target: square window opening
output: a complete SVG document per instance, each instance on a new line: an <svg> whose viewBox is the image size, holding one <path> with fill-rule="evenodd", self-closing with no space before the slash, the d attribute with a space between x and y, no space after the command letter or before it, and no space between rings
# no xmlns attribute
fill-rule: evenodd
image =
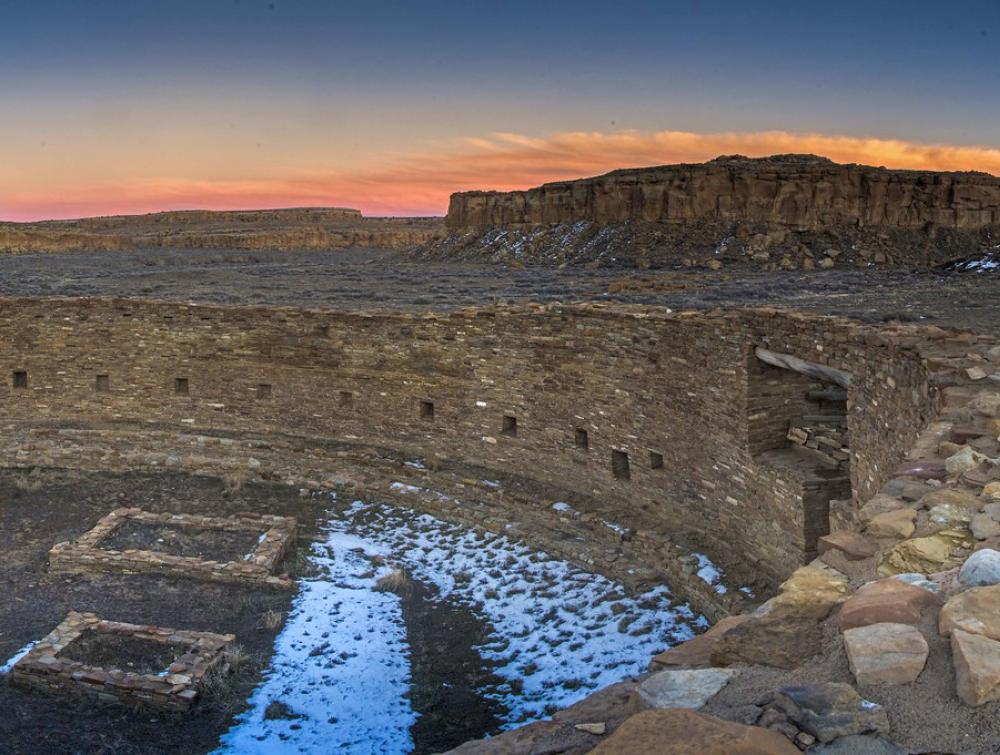
<svg viewBox="0 0 1000 755"><path fill-rule="evenodd" d="M257 385L256 393L258 399L268 399L272 397L272 388L271 384L262 384Z"/></svg>
<svg viewBox="0 0 1000 755"><path fill-rule="evenodd" d="M583 450L589 449L589 437L587 429L577 428L575 431L575 444L576 448Z"/></svg>
<svg viewBox="0 0 1000 755"><path fill-rule="evenodd" d="M13 371L13 387L19 389L26 389L28 386L28 377L26 371Z"/></svg>
<svg viewBox="0 0 1000 755"><path fill-rule="evenodd" d="M187 378L175 378L174 383L174 391L176 395L189 395L189 382Z"/></svg>
<svg viewBox="0 0 1000 755"><path fill-rule="evenodd" d="M434 418L435 409L433 401L420 401L420 417L424 419L430 420Z"/></svg>
<svg viewBox="0 0 1000 755"><path fill-rule="evenodd" d="M100 393L106 393L110 391L110 377L106 374L100 374L96 376L95 385L95 390Z"/></svg>
<svg viewBox="0 0 1000 755"><path fill-rule="evenodd" d="M659 452L651 450L649 452L649 461L651 469L663 469L663 455Z"/></svg>
<svg viewBox="0 0 1000 755"><path fill-rule="evenodd" d="M352 392L348 391L340 391L338 395L338 404L340 407L349 408L353 406L354 400L354 396Z"/></svg>
<svg viewBox="0 0 1000 755"><path fill-rule="evenodd" d="M510 415L503 415L501 434L513 437L517 436L518 429L517 424L517 417Z"/></svg>
<svg viewBox="0 0 1000 755"><path fill-rule="evenodd" d="M611 460L612 472L615 479L626 480L630 480L630 468L629 457L626 452L618 450L612 450L612 456Z"/></svg>

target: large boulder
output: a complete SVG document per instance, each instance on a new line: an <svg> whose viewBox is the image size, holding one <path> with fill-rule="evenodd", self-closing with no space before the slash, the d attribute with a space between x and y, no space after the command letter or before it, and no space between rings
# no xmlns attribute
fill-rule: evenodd
<svg viewBox="0 0 1000 755"><path fill-rule="evenodd" d="M924 537L905 540L897 544L886 554L878 571L883 576L912 572L927 574L944 571L960 564L964 559L959 549L971 546L971 534L961 529L949 529Z"/></svg>
<svg viewBox="0 0 1000 755"><path fill-rule="evenodd" d="M926 480L941 479L947 477L947 472L944 462L939 460L920 459L903 463L895 469L895 475L910 477Z"/></svg>
<svg viewBox="0 0 1000 755"><path fill-rule="evenodd" d="M851 561L862 560L875 555L878 551L878 543L851 530L841 530L821 537L817 540L817 548L820 555L824 554L830 551L838 551Z"/></svg>
<svg viewBox="0 0 1000 755"><path fill-rule="evenodd" d="M969 587L980 587L1000 584L1000 551L985 548L974 553L968 558L959 571L959 583Z"/></svg>
<svg viewBox="0 0 1000 755"><path fill-rule="evenodd" d="M717 642L711 653L712 665L725 666L739 662L767 665L782 668L794 668L815 654L819 645L818 622L825 618L835 606L844 600L850 591L847 579L843 574L822 564L814 562L795 571L782 586L782 592L762 605L745 621L725 633Z"/></svg>
<svg viewBox="0 0 1000 755"><path fill-rule="evenodd" d="M934 505L928 512L928 519L933 529L938 530L967 526L976 512L972 508L946 503Z"/></svg>
<svg viewBox="0 0 1000 755"><path fill-rule="evenodd" d="M983 636L956 629L952 632L951 642L954 668L955 666L957 692L960 698L967 704L975 706L1000 699L1000 642Z"/></svg>
<svg viewBox="0 0 1000 755"><path fill-rule="evenodd" d="M821 683L780 688L774 703L799 727L822 742L829 742L840 737L858 734L889 732L889 724L886 712L881 706L863 699L851 685L841 683Z"/></svg>
<svg viewBox="0 0 1000 755"><path fill-rule="evenodd" d="M850 668L858 684L906 684L915 681L925 666L929 650L926 640L916 628L907 624L893 623L878 623L847 630L842 634Z"/></svg>
<svg viewBox="0 0 1000 755"><path fill-rule="evenodd" d="M933 491L923 496L918 503L921 508L931 509L939 505L946 504L978 511L983 502L980 498L970 492L960 489L945 487Z"/></svg>
<svg viewBox="0 0 1000 755"><path fill-rule="evenodd" d="M863 523L868 523L876 516L901 509L906 508L906 504L898 498L883 494L877 494L864 503L858 510L858 519Z"/></svg>
<svg viewBox="0 0 1000 755"><path fill-rule="evenodd" d="M988 459L985 455L968 446L964 446L958 451L946 459L945 464L948 474L955 476L960 475L978 470Z"/></svg>
<svg viewBox="0 0 1000 755"><path fill-rule="evenodd" d="M940 599L935 593L923 587L894 578L889 578L867 584L858 589L840 608L839 619L841 629L846 630L873 624L890 623L916 625L920 620L922 611L926 608L940 604Z"/></svg>
<svg viewBox="0 0 1000 755"><path fill-rule="evenodd" d="M751 614L740 614L722 618L706 632L671 648L655 656L650 665L651 670L680 666L688 667L711 666L711 655L720 638L731 629L751 618Z"/></svg>
<svg viewBox="0 0 1000 755"><path fill-rule="evenodd" d="M703 669L671 669L658 672L641 682L633 692L635 710L667 708L684 708L699 709L734 677L740 673L736 670L721 668L705 668Z"/></svg>
<svg viewBox="0 0 1000 755"><path fill-rule="evenodd" d="M799 755L799 750L780 734L759 727L747 726L684 709L643 711L629 718L609 737L591 751L590 755L625 755L655 753L662 755Z"/></svg>
<svg viewBox="0 0 1000 755"><path fill-rule="evenodd" d="M918 514L914 509L907 507L876 515L869 520L866 530L873 537L904 539L912 536L915 530L915 522Z"/></svg>
<svg viewBox="0 0 1000 755"><path fill-rule="evenodd" d="M779 595L769 601L768 612L814 618L818 620L825 618L833 607L843 601L851 593L847 577L840 572L824 564L814 562L797 569L791 575L781 586Z"/></svg>
<svg viewBox="0 0 1000 755"><path fill-rule="evenodd" d="M1000 537L1000 521L989 513L984 512L975 514L972 519L970 525L970 531L977 540L987 540ZM991 507L996 504L990 504Z"/></svg>
<svg viewBox="0 0 1000 755"><path fill-rule="evenodd" d="M750 620L731 630L718 640L711 652L711 664L718 666L726 666L736 663L756 664L792 670L819 652L821 640L817 619L752 615Z"/></svg>
<svg viewBox="0 0 1000 755"><path fill-rule="evenodd" d="M993 392L982 392L973 398L966 406L981 415L988 417L1000 417L1000 394Z"/></svg>
<svg viewBox="0 0 1000 755"><path fill-rule="evenodd" d="M939 632L947 638L956 629L985 636L994 640L1000 640L1000 585L981 587L975 587L959 593L950 598L942 609L939 618Z"/></svg>

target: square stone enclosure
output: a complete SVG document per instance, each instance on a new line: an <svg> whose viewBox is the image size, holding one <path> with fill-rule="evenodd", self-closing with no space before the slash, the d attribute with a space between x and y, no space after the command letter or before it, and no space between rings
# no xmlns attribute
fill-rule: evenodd
<svg viewBox="0 0 1000 755"><path fill-rule="evenodd" d="M295 518L269 515L244 514L228 517L210 517L202 515L148 512L137 508L119 508L104 516L94 528L75 540L56 544L49 552L50 570L54 572L105 572L152 573L231 583L289 588L294 584L290 576L272 574L294 540L297 523ZM238 532L261 533L257 544L242 560L226 561L209 560L198 557L175 555L161 551L129 549L116 550L101 546L129 522L157 526Z"/></svg>
<svg viewBox="0 0 1000 755"><path fill-rule="evenodd" d="M11 670L11 683L49 693L82 695L103 702L119 702L159 710L182 712L190 710L199 695L198 687L207 672L224 661L224 650L235 639L234 635L172 629L103 620L93 613L70 612L61 624L35 645ZM177 647L177 657L159 673L137 673L111 668L101 668L61 656L65 649L90 633L124 636L137 640Z"/></svg>

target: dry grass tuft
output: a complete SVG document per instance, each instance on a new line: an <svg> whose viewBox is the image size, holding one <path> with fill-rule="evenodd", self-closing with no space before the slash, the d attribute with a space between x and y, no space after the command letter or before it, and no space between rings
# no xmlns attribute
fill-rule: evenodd
<svg viewBox="0 0 1000 755"><path fill-rule="evenodd" d="M36 467L28 471L14 475L12 481L13 484L16 489L23 492L35 492L43 486L44 482L43 476L40 469Z"/></svg>
<svg viewBox="0 0 1000 755"><path fill-rule="evenodd" d="M225 713L231 713L241 709L252 686L250 679L262 666L260 660L247 652L241 645L232 645L223 655L223 659L206 673L201 682L200 689L208 706Z"/></svg>
<svg viewBox="0 0 1000 755"><path fill-rule="evenodd" d="M390 592L403 597L410 594L414 586L413 582L401 567L395 567L390 573L380 578L376 583L374 589L378 592Z"/></svg>
<svg viewBox="0 0 1000 755"><path fill-rule="evenodd" d="M221 476L223 487L223 495L228 496L233 495L241 490L246 485L249 480L248 474L242 470L235 470L227 473Z"/></svg>
<svg viewBox="0 0 1000 755"><path fill-rule="evenodd" d="M280 629L284 622L285 616L283 612L275 609L271 609L264 612L261 616L258 622L258 627L262 629L273 631Z"/></svg>

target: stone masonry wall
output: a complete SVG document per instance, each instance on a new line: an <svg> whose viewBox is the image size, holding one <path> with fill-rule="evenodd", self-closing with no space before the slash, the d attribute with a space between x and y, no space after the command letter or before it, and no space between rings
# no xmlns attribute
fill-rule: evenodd
<svg viewBox="0 0 1000 755"><path fill-rule="evenodd" d="M709 549L742 557L777 580L803 561L805 529L801 485L755 462L748 449L747 364L755 344L846 369L854 376L849 399L854 491L862 500L875 491L925 423L931 404L925 370L918 354L848 321L760 311L699 314L580 305L476 310L437 315L378 315L275 309L196 306L140 301L0 300L0 419L24 422L142 423L185 431L213 428L368 443L420 455L462 459L489 469L510 470L568 491L618 503L622 521L642 537L680 531L696 532Z"/></svg>

